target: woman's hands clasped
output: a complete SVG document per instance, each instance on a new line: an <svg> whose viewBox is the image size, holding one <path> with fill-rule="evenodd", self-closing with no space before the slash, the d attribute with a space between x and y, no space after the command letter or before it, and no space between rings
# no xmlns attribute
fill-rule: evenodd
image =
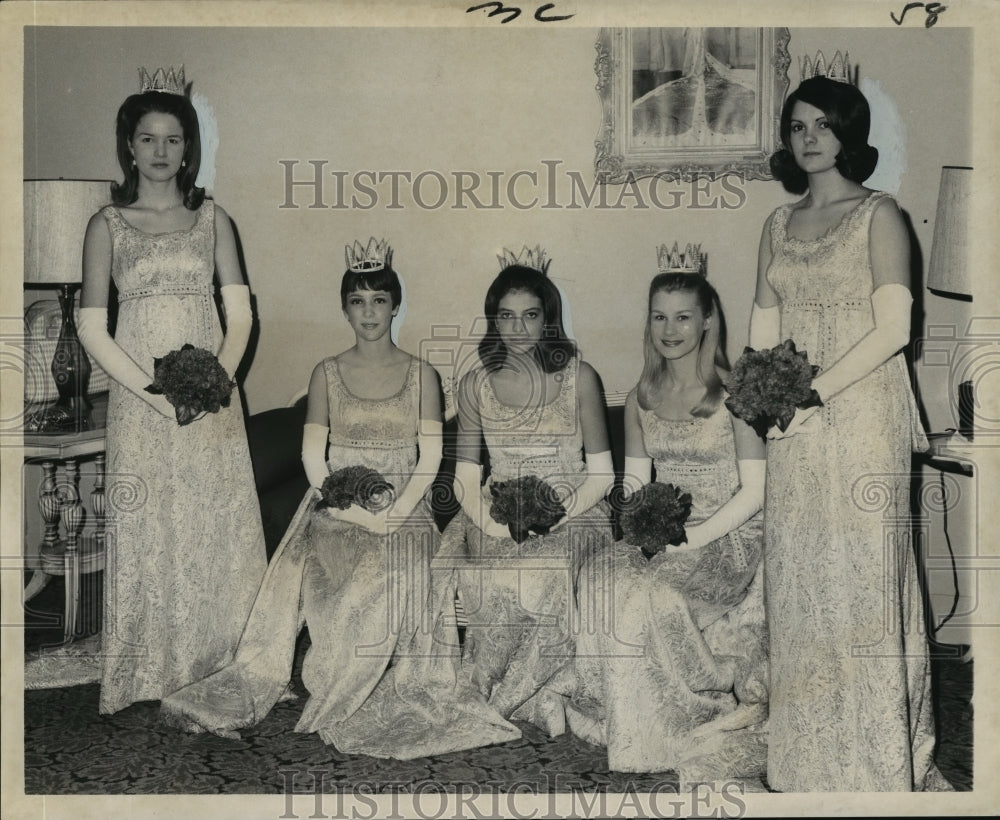
<svg viewBox="0 0 1000 820"><path fill-rule="evenodd" d="M176 412L173 406L163 394L157 395L147 394L142 397L150 406L164 417L172 421L176 421Z"/></svg>
<svg viewBox="0 0 1000 820"><path fill-rule="evenodd" d="M814 406L803 409L798 409L784 432L777 426L771 427L767 434L767 440L778 440L802 433L815 433L819 428L819 419L814 417L819 407Z"/></svg>
<svg viewBox="0 0 1000 820"><path fill-rule="evenodd" d="M327 513L332 517L343 522L366 529L377 535L387 535L390 531L389 518L386 510L375 514L353 503L348 509L341 509L333 507L326 508Z"/></svg>

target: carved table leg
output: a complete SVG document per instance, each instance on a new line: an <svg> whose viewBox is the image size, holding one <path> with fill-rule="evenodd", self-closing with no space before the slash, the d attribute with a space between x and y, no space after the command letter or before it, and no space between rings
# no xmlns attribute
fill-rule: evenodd
<svg viewBox="0 0 1000 820"><path fill-rule="evenodd" d="M39 488L38 501L40 513L45 527L44 539L40 547L39 561L41 562L44 555L50 555L59 549L59 526L61 507L56 484L56 466L54 461L47 460L42 463L43 477ZM52 576L40 568L34 571L23 593L23 602L28 602L48 584Z"/></svg>
<svg viewBox="0 0 1000 820"><path fill-rule="evenodd" d="M64 556L65 578L66 585L64 639L68 642L75 634L80 592L80 567L79 534L84 520L84 508L79 495L79 469L75 459L67 459L65 465L67 480L65 486L65 495L62 500L61 518L66 532L66 539Z"/></svg>
<svg viewBox="0 0 1000 820"><path fill-rule="evenodd" d="M105 486L105 475L106 455L102 453L95 456L95 465L96 471L95 484L90 496L92 509L95 517L94 551L103 555L105 546L106 509Z"/></svg>

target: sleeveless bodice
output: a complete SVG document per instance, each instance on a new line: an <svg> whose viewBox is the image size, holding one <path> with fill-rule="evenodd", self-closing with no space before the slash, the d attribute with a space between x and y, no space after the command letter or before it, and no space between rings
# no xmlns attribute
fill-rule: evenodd
<svg viewBox="0 0 1000 820"><path fill-rule="evenodd" d="M398 492L411 474L417 460L417 427L419 416L419 398L418 359L412 358L402 387L392 396L382 399L361 398L351 392L342 379L337 357L329 357L323 363L327 383L330 425L328 461L331 471L347 466L363 465L376 470L395 484Z"/></svg>
<svg viewBox="0 0 1000 820"><path fill-rule="evenodd" d="M207 199L196 213L195 224L189 229L182 229L159 234L150 234L133 227L115 206L106 206L103 212L115 237L115 252L112 274L119 291L119 300L133 298L140 292L182 292L186 289L211 288L214 271L214 204Z"/></svg>
<svg viewBox="0 0 1000 820"><path fill-rule="evenodd" d="M484 436L490 455L491 481L501 481L528 474L543 478L552 477L575 485L583 480L586 470L583 458L583 439L578 417L576 390L576 379L579 362L575 357L558 376L562 376L559 391L555 399L543 405L527 408L503 404L497 397L487 371L480 370L477 387Z"/></svg>
<svg viewBox="0 0 1000 820"><path fill-rule="evenodd" d="M806 352L811 363L825 369L831 366L875 327L871 301L874 285L869 248L870 225L873 212L879 203L892 197L884 192L873 191L826 234L813 240L803 240L788 236L787 229L793 205L780 206L774 213L771 225L772 262L767 272L767 280L780 299L780 337L794 340L798 350ZM872 417L887 419L894 432L909 437L912 449L922 452L927 446L911 387L909 375L902 353L897 353L865 378L833 398L819 413L822 424L828 428L843 421L850 411L848 405L860 403Z"/></svg>
<svg viewBox="0 0 1000 820"><path fill-rule="evenodd" d="M639 407L639 419L647 454L654 460L656 482L669 483L692 495L691 524L701 523L733 496L739 486L734 435L730 414L721 408L708 418L693 417L683 420L664 420L651 411Z"/></svg>
<svg viewBox="0 0 1000 820"><path fill-rule="evenodd" d="M875 326L870 299L873 289L869 250L869 226L875 206L890 195L883 192L872 192L867 198L844 216L838 225L816 240L801 240L787 235L787 227L794 207L786 204L775 211L771 225L772 260L766 279L779 297L781 306L781 337L794 339L798 348L806 350L812 363L825 367L838 359Z"/></svg>
<svg viewBox="0 0 1000 820"><path fill-rule="evenodd" d="M207 199L199 209L193 227L161 234L150 234L133 227L115 206L106 206L102 211L111 232L114 248L112 276L118 289L119 313L117 341L147 372L152 372L152 360L187 343L216 352L222 337L213 297L215 233L215 205Z"/></svg>

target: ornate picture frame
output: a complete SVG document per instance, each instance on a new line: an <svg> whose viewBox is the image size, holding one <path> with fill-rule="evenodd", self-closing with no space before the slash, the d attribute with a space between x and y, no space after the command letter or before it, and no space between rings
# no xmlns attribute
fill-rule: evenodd
<svg viewBox="0 0 1000 820"><path fill-rule="evenodd" d="M788 28L603 28L596 43L596 88L603 107L603 120L595 145L595 178L600 183L623 183L653 175L668 180L714 179L731 172L747 179L771 179L768 158L778 148L780 112L788 86Z"/></svg>

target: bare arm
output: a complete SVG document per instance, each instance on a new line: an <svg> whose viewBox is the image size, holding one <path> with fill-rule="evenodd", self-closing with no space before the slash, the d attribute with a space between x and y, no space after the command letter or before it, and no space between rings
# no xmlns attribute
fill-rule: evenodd
<svg viewBox="0 0 1000 820"><path fill-rule="evenodd" d="M323 364L319 363L314 369L310 380L306 418L303 432L302 459L307 477L312 487L320 488L329 473L326 457L326 452L329 430L329 414L326 377Z"/></svg>
<svg viewBox="0 0 1000 820"><path fill-rule="evenodd" d="M597 375L590 365L580 361L577 374L577 403L587 467L587 478L568 499L566 516L561 524L590 509L606 495L614 484L614 472L608 438L604 406Z"/></svg>
<svg viewBox="0 0 1000 820"><path fill-rule="evenodd" d="M763 229L758 252L757 277L755 298L752 306L749 333L749 346L757 350L771 348L780 342L780 311L778 298L767 280L767 273L772 260L771 235L772 214L766 221Z"/></svg>
<svg viewBox="0 0 1000 820"><path fill-rule="evenodd" d="M88 352L112 378L167 418L175 419L176 415L172 406L163 395L152 395L143 389L154 381L112 338L108 332L108 298L111 276L112 254L112 240L109 228L103 214L97 213L91 218L86 231L83 254L83 285L78 335Z"/></svg>
<svg viewBox="0 0 1000 820"><path fill-rule="evenodd" d="M249 289L245 283L239 264L235 236L230 218L220 206L214 204L215 210L216 242L215 247L215 266L226 316L226 334L217 355L220 362L230 376L234 375L245 352L252 327L253 320Z"/></svg>
<svg viewBox="0 0 1000 820"><path fill-rule="evenodd" d="M652 477L652 460L646 449L639 417L638 388L634 388L626 399L624 416L625 434L625 465L623 487L626 495L631 495L650 482Z"/></svg>

